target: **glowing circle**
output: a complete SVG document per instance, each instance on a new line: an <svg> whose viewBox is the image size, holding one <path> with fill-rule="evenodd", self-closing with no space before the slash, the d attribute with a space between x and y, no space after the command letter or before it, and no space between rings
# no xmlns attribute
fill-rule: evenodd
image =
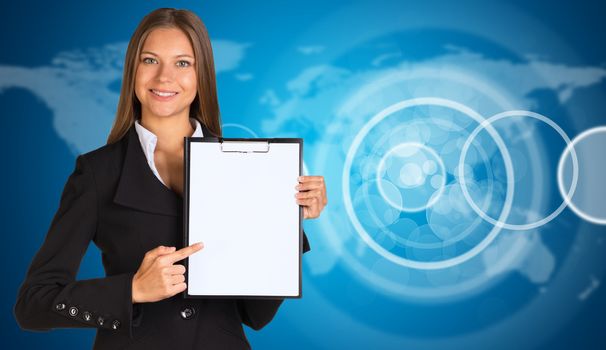
<svg viewBox="0 0 606 350"><path fill-rule="evenodd" d="M475 128L466 141L461 151L458 170L461 188L465 199L475 212L486 221L498 227L513 230L529 230L543 225L554 219L568 205L565 199L558 208L549 215L540 220L531 223L523 224L509 224L500 219L496 220L488 215L477 206L471 197L468 191L465 178L466 174L464 165L469 146L478 133L483 129L491 125L496 121L510 117L530 117L546 123L559 133L568 145L567 150L571 145L571 141L565 132L554 122L550 119L540 114L534 112L517 110L500 113L488 118ZM571 197L576 187L578 178L578 164L576 154L572 148L573 168L573 178L571 188L568 194ZM508 189L511 184L508 176Z"/></svg>
<svg viewBox="0 0 606 350"><path fill-rule="evenodd" d="M438 154L432 149L424 144L413 142L406 142L398 145L389 150L381 159L378 166L377 177L377 183L380 194L391 206L405 212L415 212L423 210L432 205L439 199L444 187L446 183L446 173L444 165ZM432 194L426 204L419 206L407 206L402 202L397 202L393 200L386 193L381 176L385 167L386 160L398 156L410 157L410 156L421 153L429 153L438 163L441 173L441 181L437 187L431 186L438 191L436 196ZM422 166L413 162L408 162L400 169L400 178L402 182L403 188L414 188L423 185L426 181L426 174L422 171Z"/></svg>
<svg viewBox="0 0 606 350"><path fill-rule="evenodd" d="M594 214L590 214L585 210L579 208L580 203L575 204L570 193L567 194L564 187L563 175L564 171L564 163L569 153L573 159L573 170L576 154L575 146L584 141L587 143L591 136L595 139L601 133L603 138L600 141L606 144L606 125L589 129L576 136L563 152L560 158L558 166L558 186L560 193L571 210L583 219L595 224L606 225L606 215L603 217L599 217ZM594 208L604 208L604 199L603 195L606 193L606 189L603 184L603 177L599 175L604 175L604 169L597 169L593 168L591 172L582 178L582 185L587 182L593 185L593 191L581 191L583 195L589 195ZM595 167L595 165L604 167L603 154L596 158L598 159L593 159L589 166ZM602 152L604 148L600 148L597 152ZM574 169L573 172L573 184L575 184L574 179ZM595 184L602 187L597 189ZM603 161L600 163L600 158Z"/></svg>
<svg viewBox="0 0 606 350"><path fill-rule="evenodd" d="M241 124L235 123L226 123L222 124L222 129L223 129L231 127L240 129L248 133L253 137L255 138L259 138L259 136L251 129Z"/></svg>
<svg viewBox="0 0 606 350"><path fill-rule="evenodd" d="M431 160L427 160L423 165L423 170L426 174L431 175L435 173L436 171L436 164L435 162Z"/></svg>
<svg viewBox="0 0 606 350"><path fill-rule="evenodd" d="M417 187L423 184L425 181L421 167L414 163L408 163L401 167L400 175L400 179L402 183L408 187Z"/></svg>
<svg viewBox="0 0 606 350"><path fill-rule="evenodd" d="M476 256L488 246L497 236L502 229L496 226L475 246L469 250L457 256L437 261L421 261L408 259L395 254L378 244L364 228L356 216L350 196L350 171L356 153L362 142L371 129L388 116L398 111L415 106L426 105L431 105L449 108L466 115L480 124L485 120L478 112L463 104L451 100L434 97L416 98L402 101L392 105L379 112L368 122L364 125L355 137L347 153L343 169L342 191L346 210L356 231L369 247L385 258L397 264L412 268L428 270L444 269L460 264ZM513 190L513 165L507 149L502 139L489 124L486 129L494 140L504 160L506 171L507 187L505 201L499 220L503 220L507 218L511 209Z"/></svg>

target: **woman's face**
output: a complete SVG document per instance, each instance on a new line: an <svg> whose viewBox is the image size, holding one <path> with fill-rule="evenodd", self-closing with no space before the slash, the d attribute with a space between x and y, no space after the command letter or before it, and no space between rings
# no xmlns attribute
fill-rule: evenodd
<svg viewBox="0 0 606 350"><path fill-rule="evenodd" d="M144 43L137 65L135 80L135 93L141 104L143 115L149 115L157 117L168 117L185 112L188 116L189 107L196 95L197 89L197 77L193 49L186 35L181 30L174 28L158 28L150 32Z"/></svg>

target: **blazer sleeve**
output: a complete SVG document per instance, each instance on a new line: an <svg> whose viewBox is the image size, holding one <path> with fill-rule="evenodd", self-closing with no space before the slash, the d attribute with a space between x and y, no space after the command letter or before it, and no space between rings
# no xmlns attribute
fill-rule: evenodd
<svg viewBox="0 0 606 350"><path fill-rule="evenodd" d="M274 317L285 298L278 298L274 299L237 299L237 307L243 323L251 328L255 330L260 330L270 322ZM303 230L303 253L310 251L310 245L307 236Z"/></svg>
<svg viewBox="0 0 606 350"><path fill-rule="evenodd" d="M55 328L105 328L132 337L131 325L133 312L132 295L132 279L135 273L127 273L86 280L75 280L79 266L89 244L96 234L98 215L97 192L93 173L83 154L76 158L75 169L69 177L62 192L58 210L54 215L45 239L40 249L35 255L19 290L14 308L14 314L19 326L26 330L46 331Z"/></svg>

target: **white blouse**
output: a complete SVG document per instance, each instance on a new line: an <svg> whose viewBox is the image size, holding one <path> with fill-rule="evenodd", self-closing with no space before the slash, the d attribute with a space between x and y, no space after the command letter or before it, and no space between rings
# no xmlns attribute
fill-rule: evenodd
<svg viewBox="0 0 606 350"><path fill-rule="evenodd" d="M137 119L135 122L135 128L138 135L141 146L147 160L148 164L155 175L165 186L166 184L161 178L159 174L155 165L154 158L154 153L157 142L157 136L153 133L141 125ZM190 122L194 128L194 132L190 137L203 137L203 134L201 126L198 120L194 118L190 118Z"/></svg>

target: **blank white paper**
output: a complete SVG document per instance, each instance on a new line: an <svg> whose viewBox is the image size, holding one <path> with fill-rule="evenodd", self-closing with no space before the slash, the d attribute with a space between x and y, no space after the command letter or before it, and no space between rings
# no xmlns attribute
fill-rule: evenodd
<svg viewBox="0 0 606 350"><path fill-rule="evenodd" d="M190 146L188 237L189 245L200 241L204 243L204 249L190 256L188 262L188 295L208 296L300 296L300 235L299 208L295 198L300 156L299 143L270 143L268 153L222 152L219 142L199 142L191 141ZM267 149L267 143L252 142L233 142L225 141L223 150L247 150L259 148Z"/></svg>

